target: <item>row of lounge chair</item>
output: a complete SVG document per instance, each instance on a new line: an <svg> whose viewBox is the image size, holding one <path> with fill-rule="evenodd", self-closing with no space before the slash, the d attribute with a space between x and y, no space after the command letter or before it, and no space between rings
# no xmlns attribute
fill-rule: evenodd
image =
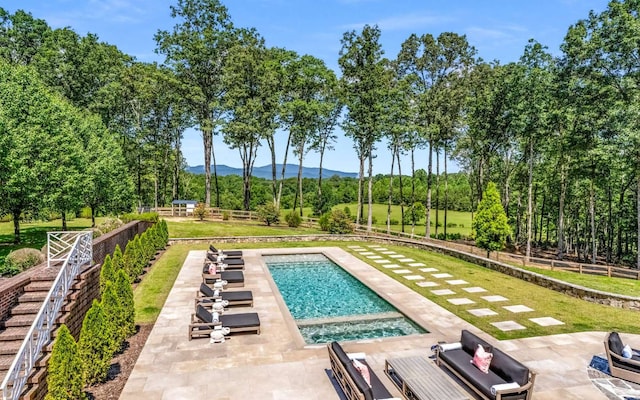
<svg viewBox="0 0 640 400"><path fill-rule="evenodd" d="M196 294L194 303L195 309L189 325L189 340L199 337L214 337L212 333L218 331L228 334L253 332L260 334L260 320L257 312L237 313L227 313L227 307L253 307L253 293L249 290L230 291L226 288L244 287L244 263L242 251L219 251L211 244L203 265L202 276L203 280Z"/></svg>

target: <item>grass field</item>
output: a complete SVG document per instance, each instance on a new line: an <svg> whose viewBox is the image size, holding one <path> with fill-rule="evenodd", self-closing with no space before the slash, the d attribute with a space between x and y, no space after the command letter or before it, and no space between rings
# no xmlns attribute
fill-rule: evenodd
<svg viewBox="0 0 640 400"><path fill-rule="evenodd" d="M453 234L458 233L464 236L471 236L471 230L472 216L471 212L447 211L447 234ZM377 222L373 225L378 228L386 229L387 214L388 206L384 204L373 204L372 209L372 215ZM395 225L390 225L393 231L401 232L401 206L391 206L391 219L399 222ZM353 217L357 212L357 203L344 203L334 206L333 209L343 210L348 206ZM438 210L438 233L444 233L444 210ZM425 218L416 224L414 233L420 235L424 235L425 231ZM431 211L432 225L431 230L432 234L436 234L436 213L434 209ZM311 216L312 210L309 206L303 209L303 216ZM368 214L368 205L364 205L364 214L365 222ZM411 224L404 227L406 233L411 233ZM281 211L283 216L292 210L289 209Z"/></svg>
<svg viewBox="0 0 640 400"><path fill-rule="evenodd" d="M0 264L4 263L4 258L12 251L24 247L42 249L45 245L47 241L47 232L54 231L62 231L62 221L59 219L50 221L40 221L20 224L21 244L14 244L14 227L12 221L6 222L0 222ZM75 218L67 221L67 230L81 230L91 227L91 220L83 218ZM96 218L96 224L100 224L105 218Z"/></svg>

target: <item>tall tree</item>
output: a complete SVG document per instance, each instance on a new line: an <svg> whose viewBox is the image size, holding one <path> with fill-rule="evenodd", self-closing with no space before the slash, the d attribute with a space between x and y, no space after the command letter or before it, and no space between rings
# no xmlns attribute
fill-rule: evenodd
<svg viewBox="0 0 640 400"><path fill-rule="evenodd" d="M419 121L423 127L423 132L429 145L426 208L427 216L425 232L425 237L429 238L431 234L430 229L431 220L433 151L439 144L439 134L441 121L437 117L447 113L438 107L447 105L446 93L452 80L457 78L462 74L466 74L474 61L475 49L467 43L466 37L450 32L443 32L435 39L430 33L419 36L413 34L403 43L398 59L401 69L413 76L413 89L417 97Z"/></svg>
<svg viewBox="0 0 640 400"><path fill-rule="evenodd" d="M347 114L343 126L346 135L352 138L360 164L359 173L358 202L357 222L361 224L363 205L363 183L365 162L368 158L368 196L369 210L367 226L370 231L372 224L372 172L375 144L381 137L383 129L382 105L384 100L385 80L385 72L384 63L382 58L383 52L380 42L381 31L378 27L366 25L359 35L354 31L344 33L342 40L339 62L342 72L341 84L344 102L347 109Z"/></svg>
<svg viewBox="0 0 640 400"><path fill-rule="evenodd" d="M475 236L476 245L481 248L487 250L487 258L491 251L498 251L503 249L505 245L507 236L510 234L511 230L507 220L506 214L502 206L499 193L496 186L493 182L489 182L481 200L478 205L477 211L472 226Z"/></svg>
<svg viewBox="0 0 640 400"><path fill-rule="evenodd" d="M35 18L29 13L22 10L18 10L13 14L0 7L0 57L11 64L26 65L31 64L33 58L38 52L44 41L46 35L50 32L50 28L44 20Z"/></svg>
<svg viewBox="0 0 640 400"><path fill-rule="evenodd" d="M225 89L223 82L223 70L231 47L235 41L236 33L226 7L218 0L178 0L177 6L171 6L171 16L178 20L172 31L158 31L155 37L158 53L165 55L167 64L174 69L182 84L182 94L195 118L202 134L204 149L205 187L205 204L211 205L211 160L214 155L214 175L216 188L216 206L219 206L220 201L213 143L213 136L221 125L223 110L223 100Z"/></svg>

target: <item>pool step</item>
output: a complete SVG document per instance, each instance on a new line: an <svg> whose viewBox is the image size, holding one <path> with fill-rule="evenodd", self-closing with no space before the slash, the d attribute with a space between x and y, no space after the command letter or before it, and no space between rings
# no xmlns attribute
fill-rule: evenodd
<svg viewBox="0 0 640 400"><path fill-rule="evenodd" d="M385 313L365 314L353 315L333 317L296 320L295 321L298 326L305 326L325 324L330 324L350 322L358 322L375 320L390 319L401 318L405 316L398 312L383 312Z"/></svg>

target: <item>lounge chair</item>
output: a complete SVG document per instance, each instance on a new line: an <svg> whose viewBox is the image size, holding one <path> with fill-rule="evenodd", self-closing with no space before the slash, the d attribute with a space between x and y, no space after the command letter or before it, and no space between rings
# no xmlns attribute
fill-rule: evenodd
<svg viewBox="0 0 640 400"><path fill-rule="evenodd" d="M227 287L244 287L244 275L242 271L224 271L217 274L202 273L203 283L208 285L212 285L218 280L227 281Z"/></svg>
<svg viewBox="0 0 640 400"><path fill-rule="evenodd" d="M253 307L253 296L251 291L221 291L218 296L215 296L215 291L203 282L200 284L200 290L196 293L195 306L199 304L207 308L212 306L213 302L219 299L228 302L228 306L246 306Z"/></svg>
<svg viewBox="0 0 640 400"><path fill-rule="evenodd" d="M617 332L610 332L606 337L604 341L605 350L607 357L610 371L612 376L629 381L640 384L640 351L631 348L630 358L623 357L623 350L625 346Z"/></svg>
<svg viewBox="0 0 640 400"><path fill-rule="evenodd" d="M208 253L211 254L218 256L217 255L223 254L229 258L241 258L243 255L243 251L239 250L223 250L221 251L217 249L211 244L210 244Z"/></svg>
<svg viewBox="0 0 640 400"><path fill-rule="evenodd" d="M209 337L212 331L218 326L229 328L231 334L245 332L254 332L260 335L260 321L257 313L224 314L219 316L219 321L214 323L212 313L199 304L196 308L196 312L191 315L191 322L189 325L189 341L195 337Z"/></svg>
<svg viewBox="0 0 640 400"><path fill-rule="evenodd" d="M221 262L228 265L240 265L244 266L244 260L241 258L230 258L228 257L223 260L219 261L217 256L210 253L208 253L206 259L206 261L215 262Z"/></svg>
<svg viewBox="0 0 640 400"><path fill-rule="evenodd" d="M246 269L244 263L238 264L228 264L225 262L220 263L211 261L206 259L203 265L203 272L208 272L209 268L212 264L218 266L220 266L220 264L224 264L224 270L242 270ZM222 269L220 268L216 268L220 270Z"/></svg>

